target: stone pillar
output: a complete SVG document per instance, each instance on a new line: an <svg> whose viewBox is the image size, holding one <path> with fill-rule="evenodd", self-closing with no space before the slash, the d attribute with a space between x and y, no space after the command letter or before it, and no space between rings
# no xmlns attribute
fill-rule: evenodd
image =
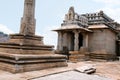
<svg viewBox="0 0 120 80"><path fill-rule="evenodd" d="M62 48L63 38L62 32L58 32L58 50L60 50L61 52Z"/></svg>
<svg viewBox="0 0 120 80"><path fill-rule="evenodd" d="M73 31L74 33L74 51L78 51L79 49L79 32L77 31Z"/></svg>
<svg viewBox="0 0 120 80"><path fill-rule="evenodd" d="M24 11L23 16L21 20L20 34L27 35L33 35L31 36L35 35L35 28L36 24L35 15L35 0L25 0L24 5Z"/></svg>
<svg viewBox="0 0 120 80"><path fill-rule="evenodd" d="M68 40L67 35L66 31L65 33L64 31L63 38L63 46L66 47L67 47Z"/></svg>
<svg viewBox="0 0 120 80"><path fill-rule="evenodd" d="M88 48L88 34L86 34L86 40L85 38L86 48Z"/></svg>
<svg viewBox="0 0 120 80"><path fill-rule="evenodd" d="M87 33L85 34L84 32L83 37L83 47L88 48L88 34Z"/></svg>

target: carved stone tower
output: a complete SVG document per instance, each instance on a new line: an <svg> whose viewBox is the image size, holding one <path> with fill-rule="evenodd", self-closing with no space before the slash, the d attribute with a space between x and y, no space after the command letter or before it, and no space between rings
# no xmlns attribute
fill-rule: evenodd
<svg viewBox="0 0 120 80"><path fill-rule="evenodd" d="M74 20L75 16L74 7L70 7L70 8L67 15L67 20Z"/></svg>
<svg viewBox="0 0 120 80"><path fill-rule="evenodd" d="M35 15L35 0L25 0L24 5L24 12L23 16L21 20L21 24L20 31L18 34L11 34L10 36L10 40L8 42L4 43L0 43L0 69L8 71L15 73L29 71L43 69L47 68L58 67L67 66L66 60L66 56L55 54L54 55L53 47L55 46L48 45L44 45L43 40L43 38L44 37L35 35L35 22L36 22L34 17Z"/></svg>

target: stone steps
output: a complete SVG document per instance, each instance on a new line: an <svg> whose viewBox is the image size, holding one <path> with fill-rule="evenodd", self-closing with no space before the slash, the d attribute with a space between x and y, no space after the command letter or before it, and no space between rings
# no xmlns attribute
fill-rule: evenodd
<svg viewBox="0 0 120 80"><path fill-rule="evenodd" d="M55 54L38 55L33 55L35 54L30 55L24 54L16 54L4 53L0 53L0 69L14 73L18 73L30 71L39 70L50 68L59 67L63 67L67 66L66 60L66 56Z"/></svg>
<svg viewBox="0 0 120 80"><path fill-rule="evenodd" d="M85 59L85 55L81 54L73 54L69 56L69 60L72 62L84 61Z"/></svg>

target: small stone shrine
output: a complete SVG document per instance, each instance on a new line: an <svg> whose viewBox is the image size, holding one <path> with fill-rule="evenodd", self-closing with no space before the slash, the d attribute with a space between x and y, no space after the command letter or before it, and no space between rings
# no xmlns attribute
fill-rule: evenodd
<svg viewBox="0 0 120 80"><path fill-rule="evenodd" d="M67 55L69 60L72 61L88 60L90 59L99 60L97 59L109 60L114 59L118 56L120 56L120 33L119 35L120 29L120 24L116 22L114 22L114 20L109 17L102 11L96 13L92 13L82 14L80 15L76 13L75 14L74 7L70 7L69 11L68 12L65 16L65 19L61 25L61 27L57 29L56 29L52 31L56 31L58 34L58 38L57 53L62 54L63 54ZM118 34L118 39L117 37Z"/></svg>
<svg viewBox="0 0 120 80"><path fill-rule="evenodd" d="M24 12L23 16L21 20L21 25L19 34L11 34L10 36L10 40L8 42L4 43L0 43L0 69L14 73L30 71L34 70L38 70L47 68L60 67L67 66L66 60L66 56L55 54L54 53L53 46L48 45L44 45L43 40L43 38L44 37L35 35L35 27L36 21L34 17L35 17L35 0L25 0L24 5Z"/></svg>

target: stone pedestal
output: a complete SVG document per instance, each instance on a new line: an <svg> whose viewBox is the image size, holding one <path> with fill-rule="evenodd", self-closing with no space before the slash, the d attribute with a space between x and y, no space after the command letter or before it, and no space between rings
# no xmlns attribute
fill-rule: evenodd
<svg viewBox="0 0 120 80"><path fill-rule="evenodd" d="M13 34L15 35L11 35L11 38L9 42L5 43L0 43L0 69L14 73L24 72L29 71L38 70L47 68L60 67L67 66L66 60L66 56L55 54L54 55L53 46L49 45L44 45L42 39L42 37L34 36L25 36L17 34Z"/></svg>
<svg viewBox="0 0 120 80"><path fill-rule="evenodd" d="M18 73L23 72L30 71L43 69L56 67L60 67L67 66L66 61L65 63L66 57L61 55L53 54L43 55L45 54L41 55L37 55L31 54L32 55L28 54L20 54L6 53L2 53L4 52L0 53L0 69L14 73Z"/></svg>

